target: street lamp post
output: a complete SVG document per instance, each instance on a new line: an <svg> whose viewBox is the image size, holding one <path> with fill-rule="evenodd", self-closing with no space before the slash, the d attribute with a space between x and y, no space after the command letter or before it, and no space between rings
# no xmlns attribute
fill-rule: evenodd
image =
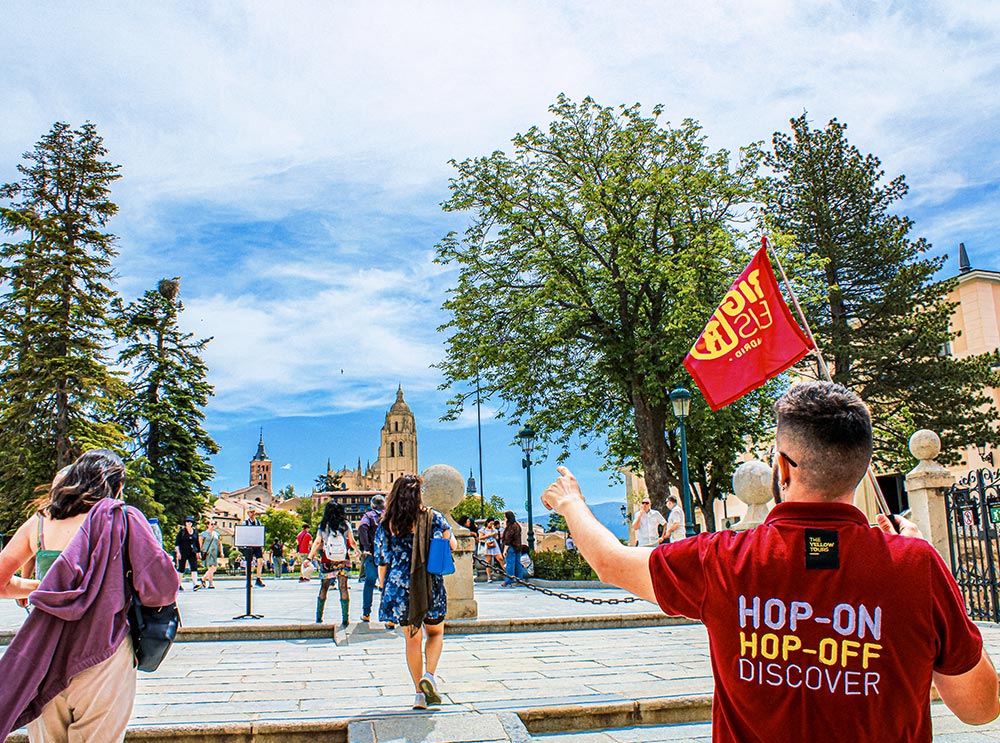
<svg viewBox="0 0 1000 743"><path fill-rule="evenodd" d="M528 530L527 542L529 550L533 551L535 547L535 542L533 529L532 512L531 471L531 455L534 447L535 439L535 433L530 427L525 426L518 432L517 437L525 456L522 462L522 467L526 470L527 482L527 499L526 503L527 511L527 532Z"/></svg>
<svg viewBox="0 0 1000 743"><path fill-rule="evenodd" d="M482 448L481 419L481 407L480 380L478 364L478 355L475 359L476 373L476 397L477 419L478 451L479 473L479 490L481 501L481 512L480 519L485 520L485 489L483 481Z"/></svg>
<svg viewBox="0 0 1000 743"><path fill-rule="evenodd" d="M686 440L686 432L685 423L690 411L691 392L681 387L677 387L671 391L669 396L674 414L679 419L680 425L681 452L682 498L685 514L685 532L687 537L691 537L696 533L689 481Z"/></svg>

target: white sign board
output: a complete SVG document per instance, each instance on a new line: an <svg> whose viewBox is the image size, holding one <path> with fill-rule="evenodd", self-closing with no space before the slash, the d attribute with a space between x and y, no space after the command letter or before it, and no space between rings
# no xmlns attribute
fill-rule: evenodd
<svg viewBox="0 0 1000 743"><path fill-rule="evenodd" d="M241 525L235 526L235 533L234 542L236 547L263 547L265 538L265 526Z"/></svg>

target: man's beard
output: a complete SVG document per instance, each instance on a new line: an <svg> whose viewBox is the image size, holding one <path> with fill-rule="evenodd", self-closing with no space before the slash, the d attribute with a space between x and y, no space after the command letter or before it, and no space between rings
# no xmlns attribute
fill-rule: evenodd
<svg viewBox="0 0 1000 743"><path fill-rule="evenodd" d="M782 501L781 493L782 489L780 485L780 469L775 465L772 469L772 492L775 503L779 505Z"/></svg>

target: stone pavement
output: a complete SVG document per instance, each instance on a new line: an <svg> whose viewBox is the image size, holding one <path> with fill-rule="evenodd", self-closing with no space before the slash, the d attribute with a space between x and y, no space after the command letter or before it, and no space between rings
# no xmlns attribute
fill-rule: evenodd
<svg viewBox="0 0 1000 743"><path fill-rule="evenodd" d="M711 726L703 722L712 685L706 632L701 625L627 627L615 629L560 629L556 620L546 632L508 632L500 634L457 634L446 637L438 674L445 703L422 724L430 730L456 713L479 713L485 740L487 727L502 724L505 713L517 712L537 739L561 743L627 743L709 739ZM352 625L346 634L338 630L339 645L326 638L177 643L157 673L140 675L130 738L157 740L155 731L190 723L217 728L255 724L341 725L338 735L319 739L346 740L347 721L361 717L381 719L410 716L413 690L405 665L403 639L399 633L357 624L361 589L352 581ZM265 616L260 620L233 620L244 609L241 583L221 580L216 591L183 592L179 602L186 625L224 625L312 624L317 584L285 579L254 592L254 609ZM476 584L480 615L488 619L641 613L654 609L646 602L602 607L563 601L522 589L502 589L497 585ZM939 702L933 706L938 739L952 743L1000 740L1000 723L976 729L961 725ZM637 720L663 722L658 710L695 699L685 725L643 727L631 725ZM0 629L16 629L25 613L10 602L0 602ZM990 625L982 627L990 654L1000 658L1000 628ZM620 597L625 594L615 589L560 589L584 596ZM332 592L327 620L339 619L339 604ZM589 729L587 733L559 731ZM394 740L422 740L411 736Z"/></svg>

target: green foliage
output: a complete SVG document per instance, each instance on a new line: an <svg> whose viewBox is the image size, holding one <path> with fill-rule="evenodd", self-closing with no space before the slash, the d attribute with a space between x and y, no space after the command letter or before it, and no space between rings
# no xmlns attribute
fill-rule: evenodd
<svg viewBox="0 0 1000 743"><path fill-rule="evenodd" d="M300 523L304 523L310 526L311 529L314 519L314 514L312 506L312 499L308 497L302 499L296 509L296 513L300 519Z"/></svg>
<svg viewBox="0 0 1000 743"><path fill-rule="evenodd" d="M465 235L449 234L437 247L437 261L459 266L458 281L444 307L452 317L441 329L449 333L446 359L439 365L452 392L450 416L464 409L478 365L484 395L502 400L499 413L530 424L541 438L563 449L604 438L606 467L629 465L644 474L650 494L661 509L670 485L680 485L679 446L669 430L676 426L667 397L672 386L691 383L681 362L731 282L750 258L738 246L734 225L741 205L750 200L759 155L748 149L734 167L727 151L709 151L698 123L687 119L676 127L660 122L661 108L644 117L639 106L603 108L589 98L577 104L560 95L547 132L535 127L513 138L513 155L500 152L455 163L456 172L445 210L473 214ZM772 388L751 394L727 414L701 412L702 440L692 436L691 459L706 498L703 510L712 524L711 493L729 489L736 456L748 441L761 437Z"/></svg>
<svg viewBox="0 0 1000 743"><path fill-rule="evenodd" d="M801 266L792 275L802 294L804 309L834 379L856 391L871 407L875 432L875 459L885 470L908 469L913 463L907 447L909 437L916 429L929 428L939 433L944 444L941 461L956 461L958 448L980 440L1000 444L993 426L998 414L984 388L998 385L991 355L960 360L940 352L954 336L948 325L954 306L945 299L955 282L934 280L944 258L926 258L930 245L923 239L909 236L914 222L896 212L908 189L902 175L887 181L878 157L863 154L846 140L846 125L834 119L823 129L812 129L805 114L791 121L791 133L776 133L764 161L773 174L760 182L763 222L769 228L789 237L787 254ZM814 361L802 363L808 376L821 377Z"/></svg>
<svg viewBox="0 0 1000 743"><path fill-rule="evenodd" d="M286 500L295 497L295 490L293 485L290 484L285 486L280 489L274 494L276 499L282 500Z"/></svg>
<svg viewBox="0 0 1000 743"><path fill-rule="evenodd" d="M314 487L317 492L331 492L341 489L342 482L340 474L327 472L319 475L316 479Z"/></svg>
<svg viewBox="0 0 1000 743"><path fill-rule="evenodd" d="M104 143L91 122L76 130L57 122L24 157L18 168L22 180L0 186L0 229L12 239L0 245L0 276L4 289L0 302L0 528L7 532L22 521L36 485L49 482L56 471L74 460L84 450L98 447L121 448L126 436L115 420L117 405L126 393L123 383L106 365L106 353L112 341L109 307L114 294L112 260L116 257L115 236L103 230L118 208L110 199L110 186L118 177L118 166L107 161Z"/></svg>
<svg viewBox="0 0 1000 743"><path fill-rule="evenodd" d="M553 512L549 514L548 524L546 530L546 531L551 532L559 531L568 532L568 526L565 517L557 513Z"/></svg>
<svg viewBox="0 0 1000 743"><path fill-rule="evenodd" d="M461 500L451 512L451 517L456 520L463 516L468 516L477 521L481 518L502 517L505 507L503 498L498 495L493 495L483 501L474 496L467 496Z"/></svg>
<svg viewBox="0 0 1000 743"><path fill-rule="evenodd" d="M583 580L594 581L598 580L598 576L578 551L574 550L566 550L564 551L555 551L535 552L531 554L534 565L536 578L551 580Z"/></svg>
<svg viewBox="0 0 1000 743"><path fill-rule="evenodd" d="M301 528L302 522L298 515L287 511L270 508L259 518L265 527L266 542L265 548L269 548L275 537L287 547L296 544L296 537Z"/></svg>
<svg viewBox="0 0 1000 743"><path fill-rule="evenodd" d="M142 298L123 308L118 306L120 338L124 345L119 355L119 362L130 374L129 386L131 393L121 406L121 416L132 431L136 455L146 458L153 496L170 521L181 522L187 514L198 518L205 511L211 496L210 482L215 472L207 457L218 452L218 446L203 428L204 410L214 390L207 380L207 367L201 357L210 339L194 340L192 334L180 331L178 319L184 307L179 300L179 278L161 280L156 290L146 291Z"/></svg>

